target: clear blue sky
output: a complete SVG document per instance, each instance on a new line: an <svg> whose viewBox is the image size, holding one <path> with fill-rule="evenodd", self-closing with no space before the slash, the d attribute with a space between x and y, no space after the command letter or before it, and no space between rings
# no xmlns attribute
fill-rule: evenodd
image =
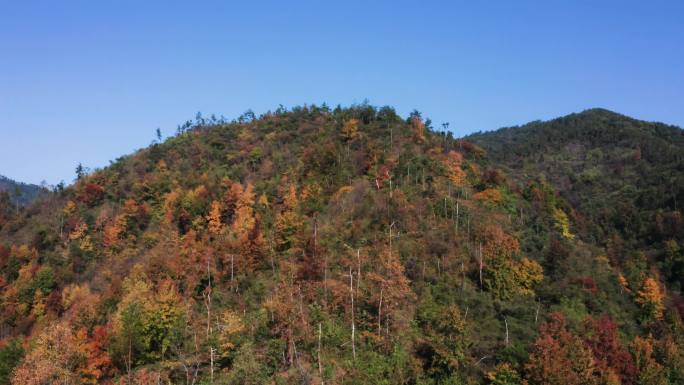
<svg viewBox="0 0 684 385"><path fill-rule="evenodd" d="M416 107L437 124L448 121L457 135L558 116L592 107L603 107L646 120L655 120L684 126L684 1L473 1L467 2L341 1L337 2L187 1L54 1L4 0L0 2L0 173L25 182L71 183L77 162L93 168L107 165L110 160L151 143L157 126L168 136L180 122L193 117L197 111L234 118L251 107L258 114L282 104L287 107L304 103L353 104L367 99L374 105L393 105L403 115Z"/></svg>

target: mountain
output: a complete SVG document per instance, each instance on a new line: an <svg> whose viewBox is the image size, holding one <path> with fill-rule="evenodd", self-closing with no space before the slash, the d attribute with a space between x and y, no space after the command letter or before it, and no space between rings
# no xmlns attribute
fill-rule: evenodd
<svg viewBox="0 0 684 385"><path fill-rule="evenodd" d="M36 185L17 182L1 175L0 176L0 192L6 192L9 194L9 198L13 203L17 203L22 206L28 205L36 199L44 190L42 187Z"/></svg>
<svg viewBox="0 0 684 385"><path fill-rule="evenodd" d="M684 205L684 129L663 124L640 121L603 109L593 109L546 122L535 122L519 127L506 128L491 132L474 134L467 138L487 150L491 161L527 185L550 183L572 209L569 213L577 231L585 241L607 247L612 257L623 260L633 251L641 251L660 265L665 276L679 291L684 284L684 265L680 260L674 261L667 251L684 236L684 221L681 216L681 210Z"/></svg>
<svg viewBox="0 0 684 385"><path fill-rule="evenodd" d="M0 383L27 384L65 383L344 384L673 384L684 382L684 302L674 273L684 259L681 225L681 129L641 122L603 110L592 110L558 119L461 138L435 131L417 110L404 119L389 107L362 105L348 107L307 106L255 115L249 112L232 122L201 118L180 125L177 135L113 162L18 212L0 201Z"/></svg>

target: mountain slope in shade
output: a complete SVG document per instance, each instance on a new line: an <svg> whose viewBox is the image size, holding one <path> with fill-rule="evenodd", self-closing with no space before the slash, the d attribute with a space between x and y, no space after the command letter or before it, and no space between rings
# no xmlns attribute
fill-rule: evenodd
<svg viewBox="0 0 684 385"><path fill-rule="evenodd" d="M678 282L671 273L684 264L680 191L663 185L662 178L678 178L680 133L675 127L639 122L600 109L461 140L433 130L417 111L403 119L391 108L362 105L345 108L308 106L256 115L249 113L232 122L199 119L179 127L178 135L122 158L18 212L0 209L0 384L88 383L347 384L672 384L684 382L684 338Z"/></svg>
<svg viewBox="0 0 684 385"><path fill-rule="evenodd" d="M26 206L33 202L44 190L42 187L35 185L15 181L4 176L0 175L0 192L7 192L13 203L18 203L22 206Z"/></svg>

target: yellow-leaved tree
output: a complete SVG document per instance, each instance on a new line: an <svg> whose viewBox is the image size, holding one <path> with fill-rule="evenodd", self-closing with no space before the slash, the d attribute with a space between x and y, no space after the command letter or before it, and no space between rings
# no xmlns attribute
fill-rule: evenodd
<svg viewBox="0 0 684 385"><path fill-rule="evenodd" d="M662 289L657 280L652 277L648 277L644 281L640 290L636 294L636 303L641 307L643 320L650 321L659 320L663 318L664 306L664 294Z"/></svg>

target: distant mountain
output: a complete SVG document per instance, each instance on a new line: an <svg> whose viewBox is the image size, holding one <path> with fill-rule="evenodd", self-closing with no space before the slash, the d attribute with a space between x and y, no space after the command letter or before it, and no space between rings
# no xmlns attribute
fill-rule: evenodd
<svg viewBox="0 0 684 385"><path fill-rule="evenodd" d="M641 251L661 265L664 274L677 288L684 287L684 262L675 262L667 255L668 245L684 237L684 223L681 213L684 203L684 130L676 126L642 121L603 109L592 109L545 122L534 122L521 126L500 129L496 131L473 134L466 138L487 150L489 160L524 184L523 188L547 183L553 186L572 209L569 213L577 231L585 241L607 246L609 254L623 261L627 259L630 252Z"/></svg>
<svg viewBox="0 0 684 385"><path fill-rule="evenodd" d="M24 183L15 181L4 176L0 175L0 190L9 193L10 199L13 203L18 201L20 206L26 206L33 202L45 189L37 185Z"/></svg>

